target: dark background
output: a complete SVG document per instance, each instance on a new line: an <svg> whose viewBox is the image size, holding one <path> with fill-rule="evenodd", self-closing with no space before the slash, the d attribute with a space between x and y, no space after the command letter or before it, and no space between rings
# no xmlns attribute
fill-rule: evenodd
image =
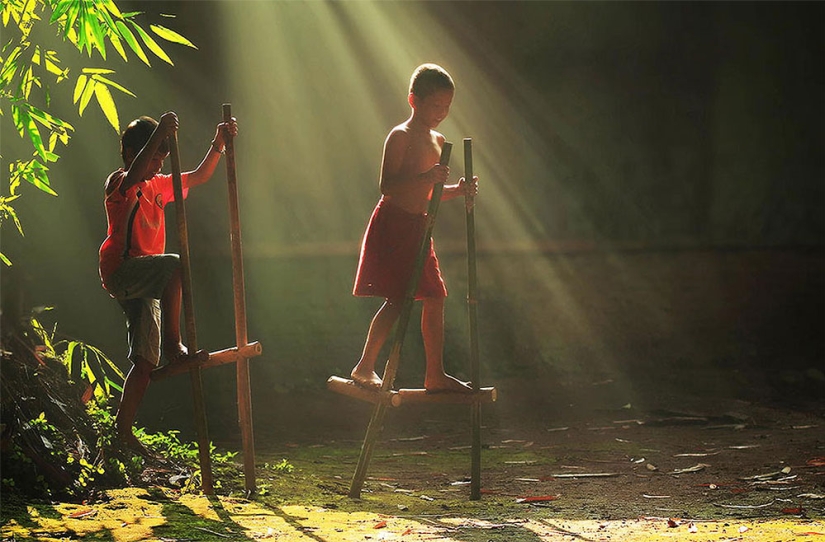
<svg viewBox="0 0 825 542"><path fill-rule="evenodd" d="M461 138L473 136L482 186L476 215L479 252L481 358L483 383L535 396L533 414L541 415L542 395L560 387L578 390L579 401L608 381L617 406L668 393L794 402L820 401L825 387L825 259L823 255L824 4L812 2L421 2L330 2L120 2L187 36L199 49L165 46L176 65L113 62L120 81L138 95L118 99L122 125L139 115L175 110L181 118L180 146L184 168L193 167L208 147L223 102L231 102L242 129L237 144L250 339L262 342L265 354L252 362L253 408L258 433L278 432L282 419L296 416L289 398L321 393L330 374L346 375L360 354L367 325L379 302L350 297L360 237L375 200L382 141L390 127L405 119L408 76L419 62L436 61L451 71L458 85L451 118L440 128L455 145L453 176L462 175ZM96 254L106 229L101 183L119 164L118 139L94 104L77 119L67 89L53 102L77 128L71 143L50 172L58 199L25 186L18 207L26 238L4 226L1 245L15 266L2 269L4 294L22 295L26 306L53 306L42 318L64 335L102 347L125 371L125 325L118 307L99 286ZM199 346L214 350L234 345L232 286L223 164L211 182L187 200ZM466 261L461 203L443 204L435 236L448 286L446 357L449 371L467 378ZM192 428L188 377L182 376L151 386L138 421L149 429ZM236 432L234 368L227 366L204 372L211 428L220 436ZM424 358L416 326L411 326L399 379L400 386L420 386ZM3 158L12 156L20 141L3 116ZM170 226L169 248L177 246ZM497 408L508 409L506 394Z"/></svg>

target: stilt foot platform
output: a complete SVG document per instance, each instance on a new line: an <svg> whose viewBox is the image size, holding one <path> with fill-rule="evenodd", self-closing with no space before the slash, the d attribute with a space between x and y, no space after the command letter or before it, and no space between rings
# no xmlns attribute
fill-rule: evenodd
<svg viewBox="0 0 825 542"><path fill-rule="evenodd" d="M240 359L247 359L262 355L262 347L260 343L256 341L239 347L234 347L212 352L206 352L202 355L190 358L184 361L167 364L152 371L151 379L157 381L175 375L187 372L196 367L203 369L220 365L236 362Z"/></svg>

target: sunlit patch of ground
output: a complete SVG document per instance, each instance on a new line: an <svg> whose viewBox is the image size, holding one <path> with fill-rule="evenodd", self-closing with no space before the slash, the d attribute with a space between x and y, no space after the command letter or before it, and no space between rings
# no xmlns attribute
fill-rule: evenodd
<svg viewBox="0 0 825 542"><path fill-rule="evenodd" d="M101 540L120 542L145 541L180 542L184 541L263 540L269 539L287 542L424 541L462 542L477 541L541 542L546 541L618 541L633 542L675 540L703 542L825 540L825 521L804 519L682 521L676 518L639 518L609 521L527 517L502 519L494 521L479 518L431 515L405 516L401 510L395 515L296 505L270 506L240 498L185 495L159 489L131 488L106 492L108 499L92 504L50 504L28 505L24 512L5 522L2 528L3 540L38 540L42 541Z"/></svg>

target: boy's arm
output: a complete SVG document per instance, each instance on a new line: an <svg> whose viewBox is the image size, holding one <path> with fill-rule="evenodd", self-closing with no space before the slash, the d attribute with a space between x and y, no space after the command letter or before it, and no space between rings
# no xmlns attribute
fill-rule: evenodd
<svg viewBox="0 0 825 542"><path fill-rule="evenodd" d="M186 187L189 188L207 182L213 174L225 149L226 138L227 134L233 137L238 134L237 124L234 116L230 122L222 123L218 124L215 137L201 162L195 170L188 172Z"/></svg>
<svg viewBox="0 0 825 542"><path fill-rule="evenodd" d="M164 139L177 131L179 125L177 115L173 112L167 112L162 116L146 144L137 154L129 165L124 178L119 188L121 193L125 194L128 189L146 179L154 157Z"/></svg>
<svg viewBox="0 0 825 542"><path fill-rule="evenodd" d="M478 194L478 177L474 175L472 183L468 183L464 177L461 177L458 183L450 185L445 185L442 195L442 202L456 197L469 195L474 196Z"/></svg>
<svg viewBox="0 0 825 542"><path fill-rule="evenodd" d="M389 135L385 143L380 182L380 190L383 195L398 196L409 190L417 189L416 184L421 182L431 185L447 180L449 169L445 166L437 164L427 171L420 173L412 173L403 169L405 155L410 143L408 134L402 130L393 130Z"/></svg>

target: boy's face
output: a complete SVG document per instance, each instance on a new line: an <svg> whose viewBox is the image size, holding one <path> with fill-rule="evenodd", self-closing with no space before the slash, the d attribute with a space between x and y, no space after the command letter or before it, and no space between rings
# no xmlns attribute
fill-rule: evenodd
<svg viewBox="0 0 825 542"><path fill-rule="evenodd" d="M150 161L143 179L144 181L152 178L162 170L164 161L169 154L168 152L157 151ZM135 150L127 149L126 154L126 165L127 169L130 167L136 156Z"/></svg>
<svg viewBox="0 0 825 542"><path fill-rule="evenodd" d="M167 157L169 153L164 153L159 151L155 153L150 162L150 163L145 180L149 180L157 174L162 170L165 158Z"/></svg>
<svg viewBox="0 0 825 542"><path fill-rule="evenodd" d="M416 118L422 121L428 128L433 129L437 127L448 115L454 94L454 90L444 89L433 92L422 99L412 94L410 101L415 113Z"/></svg>

